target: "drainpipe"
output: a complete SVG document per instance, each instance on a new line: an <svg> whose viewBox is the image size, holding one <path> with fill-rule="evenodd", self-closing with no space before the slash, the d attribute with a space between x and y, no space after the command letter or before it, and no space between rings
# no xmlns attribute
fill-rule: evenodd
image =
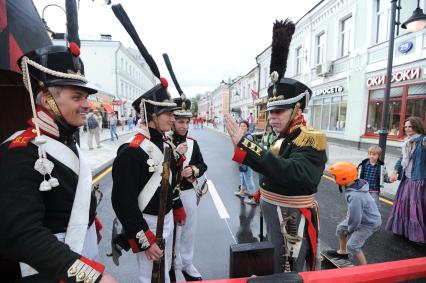
<svg viewBox="0 0 426 283"><path fill-rule="evenodd" d="M115 60L115 66L116 84L116 91L115 95L122 101L122 100L118 93L118 58L117 54L121 47L121 42L118 42L118 47L114 54ZM122 103L120 107L121 109L121 115L123 115L123 105Z"/></svg>

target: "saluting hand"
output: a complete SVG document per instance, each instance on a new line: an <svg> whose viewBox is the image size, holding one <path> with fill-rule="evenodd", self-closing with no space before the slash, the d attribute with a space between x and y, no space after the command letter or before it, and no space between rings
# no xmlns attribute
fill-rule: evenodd
<svg viewBox="0 0 426 283"><path fill-rule="evenodd" d="M239 128L239 126L230 114L225 114L225 122L226 128L229 134L234 145L235 146L237 146L238 143L244 135L243 131Z"/></svg>
<svg viewBox="0 0 426 283"><path fill-rule="evenodd" d="M163 255L163 252L156 243L153 243L145 252L146 256L148 260L156 260L160 259Z"/></svg>
<svg viewBox="0 0 426 283"><path fill-rule="evenodd" d="M186 142L184 143L182 143L177 146L176 149L177 152L182 155L186 153L188 148L188 146Z"/></svg>

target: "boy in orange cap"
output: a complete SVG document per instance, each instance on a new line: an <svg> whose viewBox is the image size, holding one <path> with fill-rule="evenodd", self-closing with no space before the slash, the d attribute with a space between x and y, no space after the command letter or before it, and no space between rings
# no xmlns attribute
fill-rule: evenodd
<svg viewBox="0 0 426 283"><path fill-rule="evenodd" d="M336 182L339 186L340 192L343 188L345 192L345 197L348 207L347 217L336 227L336 234L339 239L339 250L330 250L325 252L330 256L348 259L348 253L352 253L359 265L364 265L368 263L361 249L369 237L380 228L381 222L381 218L380 213L373 199L369 193L369 186L366 181L357 177L357 167L353 164L349 162L334 162L328 170L329 173L334 176Z"/></svg>

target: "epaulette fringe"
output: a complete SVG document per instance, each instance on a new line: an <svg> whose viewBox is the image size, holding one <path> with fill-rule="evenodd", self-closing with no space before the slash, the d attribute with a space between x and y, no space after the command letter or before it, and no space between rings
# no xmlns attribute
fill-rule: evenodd
<svg viewBox="0 0 426 283"><path fill-rule="evenodd" d="M303 126L305 127L301 127L301 132L296 139L292 140L294 144L301 147L305 146L309 146L319 151L325 150L326 148L326 138L325 133L322 132L315 129L311 127Z"/></svg>

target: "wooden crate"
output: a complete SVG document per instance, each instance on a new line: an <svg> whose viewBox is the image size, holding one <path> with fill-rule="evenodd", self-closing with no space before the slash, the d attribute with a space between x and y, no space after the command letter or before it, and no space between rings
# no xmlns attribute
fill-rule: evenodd
<svg viewBox="0 0 426 283"><path fill-rule="evenodd" d="M230 246L230 273L229 278L248 277L252 275L256 275L260 276L264 275L273 274L274 270L274 247L272 243L265 241L266 242L261 242L241 244L234 244Z"/></svg>

